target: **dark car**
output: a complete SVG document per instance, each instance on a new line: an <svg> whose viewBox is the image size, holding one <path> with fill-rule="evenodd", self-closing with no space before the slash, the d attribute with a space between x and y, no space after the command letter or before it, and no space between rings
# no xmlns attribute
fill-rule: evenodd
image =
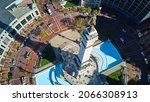
<svg viewBox="0 0 150 102"><path fill-rule="evenodd" d="M24 55L25 58L27 58L31 55L30 54L27 50Z"/></svg>

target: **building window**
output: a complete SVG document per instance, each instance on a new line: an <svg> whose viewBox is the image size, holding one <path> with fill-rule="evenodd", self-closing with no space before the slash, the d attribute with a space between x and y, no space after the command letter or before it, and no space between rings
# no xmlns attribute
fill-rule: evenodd
<svg viewBox="0 0 150 102"><path fill-rule="evenodd" d="M17 30L20 30L22 26L19 24L15 27Z"/></svg>
<svg viewBox="0 0 150 102"><path fill-rule="evenodd" d="M32 12L32 16L35 17L33 13Z"/></svg>
<svg viewBox="0 0 150 102"><path fill-rule="evenodd" d="M2 58L0 63L1 65L4 64L4 60L5 62L4 58Z"/></svg>
<svg viewBox="0 0 150 102"><path fill-rule="evenodd" d="M13 37L10 33L9 36L10 38L14 38Z"/></svg>
<svg viewBox="0 0 150 102"><path fill-rule="evenodd" d="M0 55L2 55L4 51L1 47L0 50Z"/></svg>
<svg viewBox="0 0 150 102"><path fill-rule="evenodd" d="M25 25L27 22L24 18L21 22L22 25Z"/></svg>
<svg viewBox="0 0 150 102"><path fill-rule="evenodd" d="M39 15L38 11L35 11L36 15Z"/></svg>
<svg viewBox="0 0 150 102"><path fill-rule="evenodd" d="M11 40L6 37L4 41L3 42L6 46L9 42Z"/></svg>
<svg viewBox="0 0 150 102"><path fill-rule="evenodd" d="M0 36L0 39L3 39L3 35L1 38Z"/></svg>
<svg viewBox="0 0 150 102"><path fill-rule="evenodd" d="M30 15L26 17L29 22L32 18L32 16Z"/></svg>
<svg viewBox="0 0 150 102"><path fill-rule="evenodd" d="M2 45L0 46L3 47L5 50L6 47Z"/></svg>
<svg viewBox="0 0 150 102"><path fill-rule="evenodd" d="M5 30L9 33L13 30L11 29L13 28L9 27Z"/></svg>
<svg viewBox="0 0 150 102"><path fill-rule="evenodd" d="M16 30L12 29L10 32L10 33L13 38L16 34L17 33Z"/></svg>
<svg viewBox="0 0 150 102"><path fill-rule="evenodd" d="M17 19L16 21L11 25L15 25L16 22L17 24Z"/></svg>

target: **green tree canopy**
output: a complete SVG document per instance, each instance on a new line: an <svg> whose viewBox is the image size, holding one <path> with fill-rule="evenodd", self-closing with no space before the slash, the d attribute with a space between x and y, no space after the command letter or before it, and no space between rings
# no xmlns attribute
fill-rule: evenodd
<svg viewBox="0 0 150 102"><path fill-rule="evenodd" d="M87 9L86 7L86 11L89 15L90 14L92 10L89 6Z"/></svg>

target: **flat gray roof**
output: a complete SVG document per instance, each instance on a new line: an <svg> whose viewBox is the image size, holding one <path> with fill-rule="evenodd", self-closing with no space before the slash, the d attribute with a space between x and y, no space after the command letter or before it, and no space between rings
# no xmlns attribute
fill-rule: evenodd
<svg viewBox="0 0 150 102"><path fill-rule="evenodd" d="M12 12L11 9L9 12L14 16L19 19L21 17L25 14L29 12L30 11L32 10L28 7L24 7L22 8L14 8Z"/></svg>
<svg viewBox="0 0 150 102"><path fill-rule="evenodd" d="M0 33L5 29L9 26L8 25L16 18L6 9L4 8L6 7L10 4L16 0L0 0Z"/></svg>
<svg viewBox="0 0 150 102"><path fill-rule="evenodd" d="M0 9L3 8L7 7L8 5L17 0L0 0L1 1L0 4Z"/></svg>

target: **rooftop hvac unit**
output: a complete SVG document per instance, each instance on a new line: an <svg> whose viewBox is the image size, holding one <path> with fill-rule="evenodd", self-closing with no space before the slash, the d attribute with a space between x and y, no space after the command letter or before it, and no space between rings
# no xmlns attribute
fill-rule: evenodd
<svg viewBox="0 0 150 102"><path fill-rule="evenodd" d="M30 6L31 9L34 9L36 7L35 3L32 3Z"/></svg>

